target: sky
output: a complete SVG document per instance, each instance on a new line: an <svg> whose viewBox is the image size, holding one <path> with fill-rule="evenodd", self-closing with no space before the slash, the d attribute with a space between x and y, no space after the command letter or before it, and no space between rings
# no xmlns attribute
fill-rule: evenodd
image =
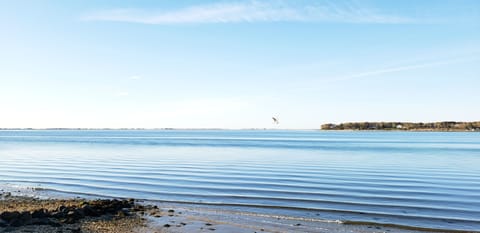
<svg viewBox="0 0 480 233"><path fill-rule="evenodd" d="M25 0L15 1L0 0L0 128L40 128L63 127L98 128L248 128L316 129L322 124L352 121L480 121L480 0L336 1L332 0L196 1L192 0L178 1L65 1L61 0L29 1ZM279 125L273 124L272 117L278 118Z"/></svg>

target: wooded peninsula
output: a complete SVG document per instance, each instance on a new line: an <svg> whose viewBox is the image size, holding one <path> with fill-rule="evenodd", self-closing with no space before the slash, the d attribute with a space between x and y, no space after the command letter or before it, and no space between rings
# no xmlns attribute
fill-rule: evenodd
<svg viewBox="0 0 480 233"><path fill-rule="evenodd" d="M325 124L321 126L321 130L387 130L410 131L480 131L480 121L470 122L465 122L446 121L442 122L417 123L407 122L350 122L338 124Z"/></svg>

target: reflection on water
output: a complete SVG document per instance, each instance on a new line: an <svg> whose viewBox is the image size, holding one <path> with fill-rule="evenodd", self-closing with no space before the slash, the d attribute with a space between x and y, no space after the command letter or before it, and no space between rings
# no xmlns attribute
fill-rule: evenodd
<svg viewBox="0 0 480 233"><path fill-rule="evenodd" d="M309 216L313 213L320 218L400 224L411 226L453 229L480 230L480 135L475 133L366 132L274 131L214 131L120 131L106 130L102 131L0 131L0 184L20 184L67 192L172 201L213 204L227 204L233 208L249 208L272 213L283 211L289 214Z"/></svg>

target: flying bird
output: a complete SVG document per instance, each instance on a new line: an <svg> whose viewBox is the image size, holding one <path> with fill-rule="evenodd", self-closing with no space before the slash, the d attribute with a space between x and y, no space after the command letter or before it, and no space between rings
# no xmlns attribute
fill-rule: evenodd
<svg viewBox="0 0 480 233"><path fill-rule="evenodd" d="M279 124L279 122L277 118L273 117L272 118L274 124Z"/></svg>

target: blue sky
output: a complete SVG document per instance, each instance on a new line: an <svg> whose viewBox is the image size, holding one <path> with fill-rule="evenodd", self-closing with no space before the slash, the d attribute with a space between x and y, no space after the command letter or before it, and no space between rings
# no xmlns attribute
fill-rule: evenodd
<svg viewBox="0 0 480 233"><path fill-rule="evenodd" d="M246 1L59 1L0 1L0 127L141 127L154 128L169 127L192 128L216 127L221 128L319 128L322 123L350 121L431 121L454 120L461 121L480 120L480 26L480 1L451 1L290 1L286 0ZM279 126L272 124L271 116L279 117Z"/></svg>

